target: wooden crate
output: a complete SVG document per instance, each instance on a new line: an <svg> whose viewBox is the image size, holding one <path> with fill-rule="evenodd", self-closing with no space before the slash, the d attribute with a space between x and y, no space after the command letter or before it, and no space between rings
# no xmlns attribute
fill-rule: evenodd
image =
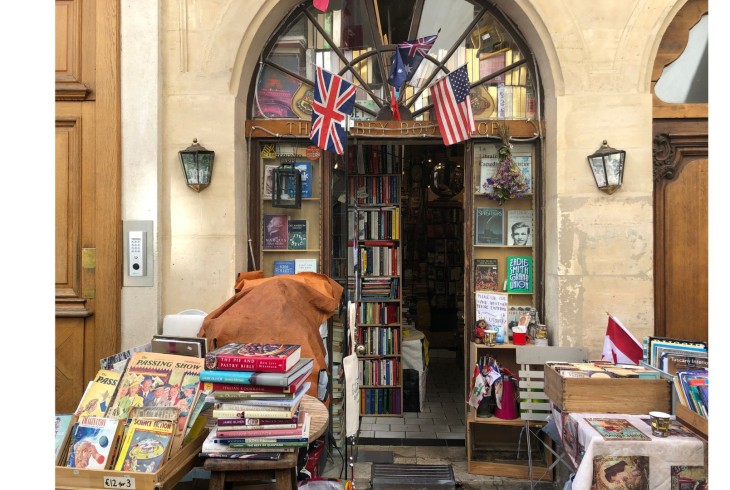
<svg viewBox="0 0 730 490"><path fill-rule="evenodd" d="M552 403L562 411L580 413L603 413L646 414L651 411L659 411L668 413L672 412L671 395L671 382L665 379L619 378L564 378L553 368L546 363L545 368L545 392Z"/></svg>
<svg viewBox="0 0 730 490"><path fill-rule="evenodd" d="M708 439L708 419L684 406L678 402L675 405L675 412L676 418L682 422L683 424L691 429L701 437L706 440Z"/></svg>
<svg viewBox="0 0 730 490"><path fill-rule="evenodd" d="M119 488L135 488L139 490L158 490L171 489L194 467L203 465L203 460L199 456L203 442L209 431L204 429L197 438L184 446L156 472L152 473L106 470L91 470L56 466L55 471L55 489L62 490L98 489Z"/></svg>

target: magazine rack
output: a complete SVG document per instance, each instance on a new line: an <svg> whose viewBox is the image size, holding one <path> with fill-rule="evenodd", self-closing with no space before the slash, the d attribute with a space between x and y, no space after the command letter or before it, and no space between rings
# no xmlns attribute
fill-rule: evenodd
<svg viewBox="0 0 730 490"><path fill-rule="evenodd" d="M208 429L204 429L198 437L184 446L162 466L157 472L149 473L108 470L91 470L56 466L55 472L55 489L62 490L98 489L119 488L135 488L139 490L160 490L171 489L190 471L195 467L203 465L203 461L199 456L203 442L208 433Z"/></svg>

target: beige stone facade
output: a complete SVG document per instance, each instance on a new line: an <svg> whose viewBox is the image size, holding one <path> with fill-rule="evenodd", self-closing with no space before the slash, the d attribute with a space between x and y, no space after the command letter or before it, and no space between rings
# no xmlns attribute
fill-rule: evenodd
<svg viewBox="0 0 730 490"><path fill-rule="evenodd" d="M154 220L155 271L153 288L123 288L122 319L122 349L143 343L160 327L164 315L190 308L211 311L232 295L236 274L248 268L247 238L248 141L243 129L247 114L246 102L258 56L271 32L297 2L293 0L122 0L122 62L123 220ZM537 58L544 93L545 149L542 158L544 180L545 320L551 328L553 345L585 345L592 357L600 355L608 309L639 338L653 333L652 112L650 74L661 36L685 0L496 0L496 4L516 23ZM597 191L585 157L596 150L604 139L628 152L623 188L612 196ZM195 139L216 153L212 186L198 194L186 188L177 154Z"/></svg>

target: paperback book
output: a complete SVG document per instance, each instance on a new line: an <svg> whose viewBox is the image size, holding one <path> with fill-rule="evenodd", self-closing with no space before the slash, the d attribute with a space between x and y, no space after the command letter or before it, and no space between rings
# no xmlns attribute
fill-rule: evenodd
<svg viewBox="0 0 730 490"><path fill-rule="evenodd" d="M516 145L512 152L512 160L521 172L524 182L527 186L526 194L533 194L532 162L532 156L531 147L527 146L522 146Z"/></svg>
<svg viewBox="0 0 730 490"><path fill-rule="evenodd" d="M264 228L263 232L264 242L264 249L271 250L286 250L288 247L288 216L284 214L265 214L263 222Z"/></svg>
<svg viewBox="0 0 730 490"><path fill-rule="evenodd" d="M110 456L115 443L118 439L122 426L119 420L110 418L98 417L79 417L78 425L71 440L66 463L67 467L86 469L107 469L110 464Z"/></svg>
<svg viewBox="0 0 730 490"><path fill-rule="evenodd" d="M176 429L176 422L169 420L142 418L130 420L114 469L118 471L127 471L152 473L157 471L167 458Z"/></svg>
<svg viewBox="0 0 730 490"><path fill-rule="evenodd" d="M301 179L301 198L312 198L312 187L313 183L312 178L312 167L311 162L300 161L302 162L295 162L294 168L300 171Z"/></svg>
<svg viewBox="0 0 730 490"><path fill-rule="evenodd" d="M494 258L489 258L485 259L474 259L474 273L475 277L474 282L474 287L475 291L498 291L498 260Z"/></svg>
<svg viewBox="0 0 730 490"><path fill-rule="evenodd" d="M481 194L487 194L493 192L493 186L489 184L488 179L493 178L498 170L499 164L498 146L490 143L477 145L475 152L480 161L479 183L474 192Z"/></svg>
<svg viewBox="0 0 730 490"><path fill-rule="evenodd" d="M475 209L475 245L504 245L504 209L496 207L481 207Z"/></svg>
<svg viewBox="0 0 730 490"><path fill-rule="evenodd" d="M243 385L259 385L264 386L287 387L302 376L307 376L312 372L313 366L313 359L309 358L300 358L298 362L287 372L283 373L268 373L253 371L234 371L212 370L204 370L200 372L200 380L206 382L238 384Z"/></svg>
<svg viewBox="0 0 730 490"><path fill-rule="evenodd" d="M306 272L317 272L317 259L311 258L311 259L308 258L304 259L295 259L295 273Z"/></svg>
<svg viewBox="0 0 730 490"><path fill-rule="evenodd" d="M231 342L211 351L205 356L205 370L245 371L269 372L278 373L287 373L301 358L301 346L296 344L290 344L272 343L268 344L254 343L235 343Z"/></svg>
<svg viewBox="0 0 730 490"><path fill-rule="evenodd" d="M201 455L214 454L218 457L229 457L224 455L239 454L244 454L260 452L279 452L283 453L296 451L295 447L290 447L278 446L263 448L255 448L237 447L226 444L215 442L218 439L217 428L212 426L201 447Z"/></svg>
<svg viewBox="0 0 730 490"><path fill-rule="evenodd" d="M508 256L506 270L506 285L505 290L510 293L532 293L533 289L533 261L532 256Z"/></svg>
<svg viewBox="0 0 730 490"><path fill-rule="evenodd" d="M294 410L300 403L304 395L310 387L311 383L306 381L298 390L294 397L290 398L258 398L236 401L218 402L218 408L246 410L247 409L255 409L259 406L262 409L277 409Z"/></svg>
<svg viewBox="0 0 730 490"><path fill-rule="evenodd" d="M273 170L279 166L275 165L266 164L264 170L263 199L271 199L273 195L272 191L273 187Z"/></svg>
<svg viewBox="0 0 730 490"><path fill-rule="evenodd" d="M301 219L289 219L288 224L288 249L293 250L307 250L307 220Z"/></svg>
<svg viewBox="0 0 730 490"><path fill-rule="evenodd" d="M508 210L507 215L507 219L508 245L517 246L532 246L533 214L532 210Z"/></svg>
<svg viewBox="0 0 730 490"><path fill-rule="evenodd" d="M79 417L84 416L104 417L114 397L121 374L112 370L100 369L96 374L93 380L88 384L86 389L74 414Z"/></svg>
<svg viewBox="0 0 730 490"><path fill-rule="evenodd" d="M295 274L295 260L275 260L273 263L273 276L284 275L290 275Z"/></svg>

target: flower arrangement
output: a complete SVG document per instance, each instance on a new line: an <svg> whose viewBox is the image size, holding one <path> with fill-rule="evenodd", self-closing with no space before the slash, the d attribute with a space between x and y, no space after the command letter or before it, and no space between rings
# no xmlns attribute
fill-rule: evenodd
<svg viewBox="0 0 730 490"><path fill-rule="evenodd" d="M511 151L512 146L509 142L509 134L507 126L499 126L499 130L502 141L502 146L498 149L499 163L497 171L493 177L488 179L487 182L493 188L492 192L488 192L484 195L491 200L499 201L499 205L503 205L508 200L521 197L527 192L528 186L524 181L523 175L521 171L512 160Z"/></svg>

